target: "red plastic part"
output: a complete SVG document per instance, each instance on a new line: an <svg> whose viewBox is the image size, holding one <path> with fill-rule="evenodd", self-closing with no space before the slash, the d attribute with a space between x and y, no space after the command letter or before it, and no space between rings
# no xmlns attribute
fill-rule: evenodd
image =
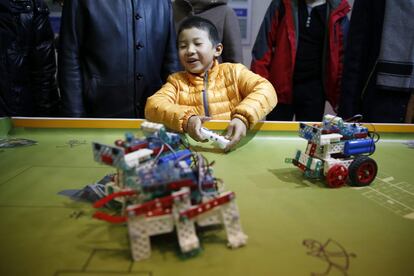
<svg viewBox="0 0 414 276"><path fill-rule="evenodd" d="M127 221L127 217L125 216L116 216L110 215L106 213L98 211L92 216L95 218L106 221L112 223L123 223Z"/></svg>
<svg viewBox="0 0 414 276"><path fill-rule="evenodd" d="M312 143L309 154L312 158L313 157L315 153L317 145L313 143Z"/></svg>
<svg viewBox="0 0 414 276"><path fill-rule="evenodd" d="M298 162L297 166L299 166L297 167L303 171L307 170L306 169L306 166L301 163Z"/></svg>
<svg viewBox="0 0 414 276"><path fill-rule="evenodd" d="M141 143L131 146L126 147L125 149L125 153L130 153L136 151L140 149L148 148L148 145L150 145L146 142L142 142L144 143Z"/></svg>
<svg viewBox="0 0 414 276"><path fill-rule="evenodd" d="M111 165L112 165L113 161L113 158L109 155L102 155L101 157L101 161L106 164Z"/></svg>
<svg viewBox="0 0 414 276"><path fill-rule="evenodd" d="M119 147L123 147L125 143L124 142L123 140L119 139L115 141L115 145Z"/></svg>
<svg viewBox="0 0 414 276"><path fill-rule="evenodd" d="M357 133L353 135L357 138L366 138L368 135L368 133Z"/></svg>
<svg viewBox="0 0 414 276"><path fill-rule="evenodd" d="M155 156L161 151L162 147L159 147L151 149L153 150L152 156ZM170 151L170 148L165 146L164 147L162 152L164 152L162 153Z"/></svg>
<svg viewBox="0 0 414 276"><path fill-rule="evenodd" d="M330 168L326 176L327 183L329 187L333 188L337 188L342 186L345 184L348 174L348 169L344 166L340 164L336 164Z"/></svg>
<svg viewBox="0 0 414 276"><path fill-rule="evenodd" d="M99 208L104 206L104 205L112 200L117 197L130 196L136 195L137 193L138 192L131 190L127 190L129 191L123 191L110 194L107 196L95 202L93 206L95 208Z"/></svg>
<svg viewBox="0 0 414 276"><path fill-rule="evenodd" d="M168 213L170 212L166 209L171 209L175 199L177 198L180 199L184 197L189 195L189 193L182 193L184 194L166 196L161 198L157 198L153 200L137 205L128 207L126 212L130 213L133 212L136 216L143 215L150 216L154 216L157 214L162 215L160 214ZM150 214L151 211L154 214Z"/></svg>
<svg viewBox="0 0 414 276"><path fill-rule="evenodd" d="M236 195L232 192L230 193L225 195L214 199L204 203L198 205L190 209L183 212L180 212L180 217L190 219L206 212L218 206L222 205L231 201L235 196Z"/></svg>

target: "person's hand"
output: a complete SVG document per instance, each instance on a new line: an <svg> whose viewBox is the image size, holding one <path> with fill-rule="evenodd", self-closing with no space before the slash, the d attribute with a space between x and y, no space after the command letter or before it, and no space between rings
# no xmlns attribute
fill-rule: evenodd
<svg viewBox="0 0 414 276"><path fill-rule="evenodd" d="M190 136L192 138L196 141L201 142L206 142L207 140L203 138L200 132L200 128L202 127L203 123L211 119L209 117L199 116L193 115L195 116L191 116L188 120L186 130L185 130Z"/></svg>
<svg viewBox="0 0 414 276"><path fill-rule="evenodd" d="M233 118L235 119L232 119L227 129L227 133L225 137L225 138L230 140L230 143L226 146L225 150L226 152L231 150L246 134L247 128L244 122L237 118Z"/></svg>

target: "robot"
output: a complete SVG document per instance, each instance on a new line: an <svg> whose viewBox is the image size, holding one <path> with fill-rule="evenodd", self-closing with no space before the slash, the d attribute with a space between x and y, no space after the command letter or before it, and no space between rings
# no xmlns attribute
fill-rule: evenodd
<svg viewBox="0 0 414 276"><path fill-rule="evenodd" d="M195 153L188 149L182 149L181 137L175 133L167 132L163 125L144 121L141 125L145 138L138 138L128 132L125 136L125 140L115 140L115 146L93 143L94 160L102 164L108 165L117 169L110 182L105 185L105 197L94 203L94 208L100 208L115 202L120 206L118 214L114 215L101 211L95 212L94 217L112 223L127 223L130 241L132 256L136 262L150 257L151 251L150 236L176 231L179 245L182 253L192 255L200 249L200 245L195 226L203 227L218 224L224 225L227 235L229 248L237 248L247 244L247 237L242 230L237 206L234 193L220 188L209 163L201 154Z"/></svg>
<svg viewBox="0 0 414 276"><path fill-rule="evenodd" d="M299 128L299 136L309 141L305 151L297 150L295 158L285 160L300 168L304 172L304 176L310 178L326 178L327 187L336 188L343 186L348 181L350 186L366 186L371 184L374 180L377 174L378 167L376 162L368 156L375 152L375 144L378 140L367 128L358 123L345 122L342 118L327 114L323 117L323 123L315 125L300 123Z"/></svg>

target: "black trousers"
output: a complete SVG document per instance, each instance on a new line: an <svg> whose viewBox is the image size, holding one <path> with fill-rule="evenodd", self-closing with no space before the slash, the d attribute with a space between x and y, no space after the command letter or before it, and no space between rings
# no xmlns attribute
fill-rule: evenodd
<svg viewBox="0 0 414 276"><path fill-rule="evenodd" d="M322 121L325 107L325 98L322 80L310 80L308 81L294 84L293 91L293 99L292 104L284 104L278 103L276 107L266 116L266 120L271 121L292 121L294 117L296 121L315 121L317 122Z"/></svg>

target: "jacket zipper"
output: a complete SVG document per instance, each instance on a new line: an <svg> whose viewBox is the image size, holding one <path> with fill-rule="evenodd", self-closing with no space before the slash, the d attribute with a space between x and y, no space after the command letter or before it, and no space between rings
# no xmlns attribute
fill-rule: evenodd
<svg viewBox="0 0 414 276"><path fill-rule="evenodd" d="M203 104L205 113L205 116L207 117L211 116L209 115L208 102L208 97L207 93L208 89L208 71L206 71L204 75L204 81L202 93L203 100Z"/></svg>

